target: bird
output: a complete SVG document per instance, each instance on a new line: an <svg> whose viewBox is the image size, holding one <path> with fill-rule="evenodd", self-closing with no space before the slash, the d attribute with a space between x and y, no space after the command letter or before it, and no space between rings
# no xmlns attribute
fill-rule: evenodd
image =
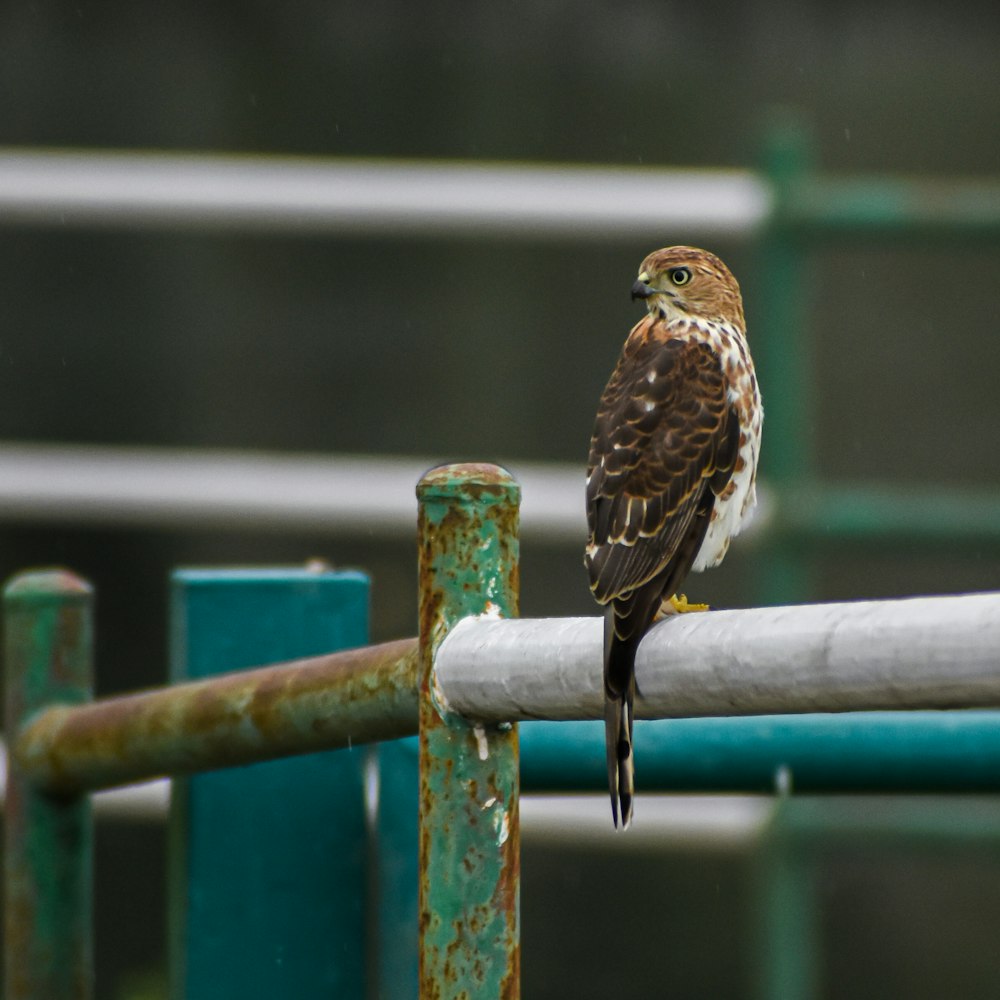
<svg viewBox="0 0 1000 1000"><path fill-rule="evenodd" d="M626 830L632 821L634 792L633 716L636 691L634 668L638 645L654 621L669 614L696 608L676 593L688 573L718 566L754 507L763 415L761 395L750 352L739 285L725 264L715 254L694 247L674 246L653 251L642 262L630 296L643 301L647 312L631 330L600 400L590 443L586 488L588 537L584 558L594 599L605 608L604 681L606 752L613 822Z"/></svg>

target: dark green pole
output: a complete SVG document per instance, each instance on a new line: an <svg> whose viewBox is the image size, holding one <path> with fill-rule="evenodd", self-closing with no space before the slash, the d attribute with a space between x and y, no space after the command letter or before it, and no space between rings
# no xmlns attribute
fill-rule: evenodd
<svg viewBox="0 0 1000 1000"><path fill-rule="evenodd" d="M812 481L815 473L813 428L816 420L815 387L810 329L808 323L808 246L794 227L794 207L801 188L811 172L812 160L808 136L793 117L780 112L771 123L766 136L764 166L775 199L771 218L760 245L753 300L748 305L752 318L751 335L765 409L765 418L760 475L775 489L779 529L783 505L791 499L794 489ZM759 559L763 568L760 586L760 603L777 605L809 600L810 574L805 555L778 530L778 540Z"/></svg>
<svg viewBox="0 0 1000 1000"><path fill-rule="evenodd" d="M450 628L465 616L486 613L511 617L518 613L518 514L520 487L503 469L488 465L448 465L430 471L419 484L420 651L421 655L419 851L420 877L420 996L442 1000L464 998L516 1000L520 993L518 738L516 726L480 727L450 714L439 698L433 679L433 655Z"/></svg>
<svg viewBox="0 0 1000 1000"><path fill-rule="evenodd" d="M754 995L757 1000L816 1000L821 994L821 943L820 910L816 881L817 864L807 856L808 846L798 842L786 828L783 815L798 804L786 798L780 803L755 855L753 874Z"/></svg>
<svg viewBox="0 0 1000 1000"><path fill-rule="evenodd" d="M10 580L4 591L6 704L5 726L10 752L5 808L5 899L4 903L5 997L11 1000L85 1000L93 995L92 921L92 823L89 796L80 795L55 798L35 790L17 764L16 735L26 720L39 709L53 703L76 704L92 698L92 592L87 583L64 570L24 573Z"/></svg>

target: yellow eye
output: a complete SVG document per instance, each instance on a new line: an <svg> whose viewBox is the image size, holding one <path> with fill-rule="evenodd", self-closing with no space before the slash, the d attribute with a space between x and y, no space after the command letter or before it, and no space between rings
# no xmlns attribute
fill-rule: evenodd
<svg viewBox="0 0 1000 1000"><path fill-rule="evenodd" d="M669 274L670 279L675 286L683 286L689 283L692 277L689 269L685 267L670 269Z"/></svg>

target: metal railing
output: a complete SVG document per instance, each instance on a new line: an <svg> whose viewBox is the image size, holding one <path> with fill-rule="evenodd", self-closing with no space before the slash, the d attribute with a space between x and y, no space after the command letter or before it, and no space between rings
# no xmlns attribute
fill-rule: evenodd
<svg viewBox="0 0 1000 1000"><path fill-rule="evenodd" d="M599 620L517 621L519 486L493 466L446 466L429 472L419 484L420 626L419 637L90 703L92 627L90 587L65 572L34 573L16 579L5 589L7 715L11 754L6 813L6 968L8 1000L89 996L90 818L86 791L161 774L186 774L274 757L420 734L417 753L391 742L420 769L391 773L383 759L375 785L413 781L406 792L382 795L396 806L412 800L420 822L406 846L410 865L383 870L381 904L396 907L397 924L378 937L375 968L413 968L409 942L419 938L419 971L400 994L420 996L519 996L519 794L521 787L596 787L604 783L603 740L593 728L575 733L573 721L552 722L552 733L524 724L522 767L516 719L589 719L600 713L601 641ZM782 731L773 719L688 718L650 724L671 728L667 739L635 740L646 788L704 787L704 752L691 754L691 772L685 776L686 745L715 739L719 787L773 785L777 774L800 785L798 757L838 787L1000 787L1000 744L994 712L899 711L1000 704L1000 594L941 599L707 613L672 620L653 629L639 651L643 715L728 716L893 708L894 714L844 716L831 742L830 715L800 715ZM218 604L198 604L211 580L187 574L192 599L181 601L178 645L188 662L205 657L194 636ZM186 947L211 938L199 910L207 889L180 891ZM355 936L333 959L364 953L358 898L335 898ZM325 786L349 830L348 785ZM215 830L230 855L240 834L239 814L226 816L230 831ZM299 572L287 592L312 601L315 581ZM199 807L194 784L177 819L181 830ZM238 958L213 953L211 961L254 962L243 938ZM718 737L730 725L736 727L727 761ZM267 836L253 828L254 850L265 850ZM962 767L934 766L958 751ZM171 959L175 970L198 964L189 957ZM303 621L287 608L284 615L299 632ZM868 724L867 740L850 740ZM745 763L757 756L757 775Z"/></svg>
<svg viewBox="0 0 1000 1000"><path fill-rule="evenodd" d="M640 234L653 236L667 230L694 230L712 235L750 235L771 213L769 187L748 170L673 170L503 163L377 160L315 160L269 156L220 156L141 152L115 152L0 149L0 224L13 225L192 229L202 231L273 232L432 238L473 235L477 238L578 239Z"/></svg>
<svg viewBox="0 0 1000 1000"><path fill-rule="evenodd" d="M329 534L363 533L383 537L410 536L416 508L411 484L434 463L431 458L294 454L211 449L191 449L0 442L0 519L10 523L59 523L199 531L260 531L311 530ZM786 485L779 493L765 481L758 487L758 507L743 537L804 547L851 541L887 547L916 543L981 550L1000 546L1000 495L996 490L909 486L903 495L887 487ZM552 543L582 544L586 529L582 497L583 468L567 463L514 462L509 465L523 487L522 536Z"/></svg>
<svg viewBox="0 0 1000 1000"><path fill-rule="evenodd" d="M513 730L438 715L442 698L485 714L500 692L477 676L452 675L448 649L492 636L491 664L526 648L520 629L539 629L529 658L505 678L519 712L546 714L517 684L542 684L549 705L579 702L585 716L600 672L591 623L465 623L436 655L436 645L460 618L486 610L516 613L516 586L507 529L489 534L482 510L512 501L511 484L442 480L424 492L422 514L459 500L472 506L423 548L420 652L380 660L389 673L369 675L364 654L217 681L70 710L52 704L88 699L77 668L87 664L88 589L69 577L26 578L8 590L8 670L29 669L31 684L8 680L7 733L15 737L7 809L7 997L89 995L89 815L86 795L68 791L151 773L182 772L363 738L410 730L423 720L422 791L416 794L416 752L404 742L383 744L376 776L384 809L420 799L420 834L403 818L383 827L378 859L394 835L403 838L413 866L400 881L397 857L377 902L378 949L370 973L415 994L418 909L422 983L446 996L463 987L482 995L516 995L519 947L517 897L518 788L598 789L603 782L601 737L589 722L523 724L519 774ZM0 225L443 238L602 239L615 234L657 239L665 231L698 241L724 236L759 240L761 272L753 326L766 331L757 362L767 374L769 503L763 520L772 544L762 557L765 603L797 600L806 591L802 542L990 544L1000 543L1000 505L993 491L859 489L817 480L808 428L811 375L804 271L810 248L836 240L997 242L1000 237L1000 183L816 176L802 134L789 127L771 135L764 173L369 162L328 163L254 158L18 151L0 152ZM780 625L759 612L734 613L724 636L710 636L714 615L656 630L645 645L651 706L662 655L675 664L700 651L702 667L657 694L656 711L676 711L680 694L714 712L995 703L996 679L971 626L977 620L993 636L994 598L975 596L921 606L877 603L869 633L846 606L835 632L823 627L823 610L782 608ZM1000 746L994 712L896 711L855 714L672 719L640 724L636 742L644 788L767 790L791 775L797 789L998 789ZM373 467L233 455L224 487L187 485L221 456L23 450L4 455L19 474L0 484L0 508L10 519L119 519L142 524L347 527L393 531L411 525L413 466L394 468L389 511L371 509ZM583 525L574 473L525 469L525 529L545 538L579 538ZM766 670L767 698L739 672L724 673L726 684L702 691L704 676L726 664L761 667L753 646L737 650L729 641L764 625L766 641L816 669L795 673L785 660ZM218 955L195 953L210 918L186 901L173 940L175 983L218 965ZM171 834L204 824L201 776L174 800ZM345 936L345 954L359 955L356 878L338 869L350 887L334 937ZM225 849L206 861L187 843L188 876L195 881L226 858ZM583 643L553 676L545 672L546 656L564 644ZM437 547L457 523L479 525L463 547ZM340 955L341 984L358 995L365 974ZM351 484L365 478L365 512L352 512ZM341 789L335 826L354 834ZM921 665L916 674L893 674L904 654ZM826 655L852 634L856 642L841 660ZM882 644L881 631L900 621L900 642ZM418 843L422 873L419 905L404 887L417 884ZM298 676L319 686L283 689L283 679ZM949 664L975 667L956 684ZM800 647L783 640L801 626L807 631ZM324 714L341 703L349 722ZM309 940L308 903L298 939ZM198 900L219 891L198 882ZM920 632L925 611L935 627Z"/></svg>
<svg viewBox="0 0 1000 1000"><path fill-rule="evenodd" d="M741 169L681 169L458 161L342 160L138 151L0 149L0 225L118 228L182 228L203 231L276 232L434 238L471 234L478 238L575 239L697 231L702 237L753 237L772 224L795 227L811 238L924 236L995 240L1000 232L1000 185L990 180L931 180L905 177L817 178L808 175L807 154L794 130L773 133L769 175Z"/></svg>
<svg viewBox="0 0 1000 1000"><path fill-rule="evenodd" d="M511 163L350 161L136 152L0 149L0 226L194 229L200 232L279 232L423 239L470 236L480 239L601 239L617 234L659 240L664 232L702 242L722 236L756 240L760 248L754 329L766 332L755 351L768 389L766 521L775 543L761 562L761 603L797 601L809 588L801 544L850 540L892 545L917 540L950 544L1000 545L1000 503L994 490L907 489L902 497L890 484L861 487L820 481L813 466L811 371L805 271L810 248L834 241L995 244L1000 238L1000 183L992 180L825 176L814 171L810 139L794 121L774 126L765 141L764 171L591 167ZM391 531L411 521L410 497L401 490L367 490L365 498L406 495L405 503L357 511L357 477L413 472L412 463L363 466L343 458L324 468L320 459L208 454L77 452L7 448L1 456L14 475L0 484L0 513L13 518L120 519L133 523L321 526L332 514L342 526ZM580 494L562 469L524 468L526 531L554 538L581 537Z"/></svg>

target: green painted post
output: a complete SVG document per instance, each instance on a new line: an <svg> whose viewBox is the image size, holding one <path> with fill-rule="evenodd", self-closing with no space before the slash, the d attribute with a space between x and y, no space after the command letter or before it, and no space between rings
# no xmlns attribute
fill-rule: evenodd
<svg viewBox="0 0 1000 1000"><path fill-rule="evenodd" d="M4 996L9 1000L85 1000L93 995L92 922L92 819L88 795L55 798L34 790L17 765L16 734L29 716L51 703L79 704L92 698L93 595L88 583L65 571L55 570L25 573L13 578L4 590L6 707L4 718L10 753L5 807Z"/></svg>
<svg viewBox="0 0 1000 1000"><path fill-rule="evenodd" d="M421 655L419 848L420 870L420 996L445 1000L463 998L515 1000L520 994L518 739L516 726L478 727L448 713L434 689L433 662L436 649L451 627L464 616L487 613L513 617L518 611L518 524L519 486L503 469L488 465L448 465L429 471L419 485L420 651Z"/></svg>
<svg viewBox="0 0 1000 1000"><path fill-rule="evenodd" d="M800 186L811 170L812 160L807 136L793 119L782 118L772 123L766 139L765 172L771 183L775 200L774 213L761 243L750 311L752 316L751 335L766 411L761 474L777 490L777 519L780 524L782 503L787 501L792 489L812 480L815 472L813 432L815 420L813 367L807 303L807 249L792 225L792 207ZM806 557L781 538L758 558L763 563L761 604L801 603L809 598L810 574Z"/></svg>
<svg viewBox="0 0 1000 1000"><path fill-rule="evenodd" d="M362 998L365 990L365 820L363 778L365 750L308 755L176 780L171 808L171 871L170 888L172 993L179 1000L243 998L252 996ZM172 672L175 680L194 679L259 664L309 656L365 644L368 639L369 580L361 573L303 569L269 570L180 571L174 575L172 598Z"/></svg>
<svg viewBox="0 0 1000 1000"><path fill-rule="evenodd" d="M785 829L784 813L798 805L794 799L785 799L776 809L769 831L765 834L755 860L755 881L753 925L756 938L754 996L761 1000L816 1000L820 996L821 938L815 860L803 856L803 846L794 833Z"/></svg>

